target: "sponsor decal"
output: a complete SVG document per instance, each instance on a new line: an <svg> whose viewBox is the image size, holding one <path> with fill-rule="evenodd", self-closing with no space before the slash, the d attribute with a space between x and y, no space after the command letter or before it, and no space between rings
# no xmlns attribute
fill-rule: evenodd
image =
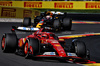
<svg viewBox="0 0 100 66"><path fill-rule="evenodd" d="M25 26L24 28L23 26L23 30L26 30Z"/></svg>
<svg viewBox="0 0 100 66"><path fill-rule="evenodd" d="M56 40L49 40L53 42L51 43L60 43Z"/></svg>
<svg viewBox="0 0 100 66"><path fill-rule="evenodd" d="M56 55L56 53L54 52L44 52L43 55Z"/></svg>
<svg viewBox="0 0 100 66"><path fill-rule="evenodd" d="M68 56L76 56L77 57L76 53L67 53Z"/></svg>
<svg viewBox="0 0 100 66"><path fill-rule="evenodd" d="M55 2L54 4L54 8L73 8L73 3L65 2Z"/></svg>
<svg viewBox="0 0 100 66"><path fill-rule="evenodd" d="M12 2L8 2L10 1L6 2L8 1L2 2L1 0L0 5L1 6L12 6Z"/></svg>
<svg viewBox="0 0 100 66"><path fill-rule="evenodd" d="M50 52L50 55L55 55L55 52Z"/></svg>
<svg viewBox="0 0 100 66"><path fill-rule="evenodd" d="M32 15L32 11L30 10L24 10L23 15L23 17L31 17Z"/></svg>
<svg viewBox="0 0 100 66"><path fill-rule="evenodd" d="M16 17L16 9L14 8L2 8L1 15L3 17Z"/></svg>
<svg viewBox="0 0 100 66"><path fill-rule="evenodd" d="M32 30L29 28L23 27L23 30Z"/></svg>
<svg viewBox="0 0 100 66"><path fill-rule="evenodd" d="M90 3L86 3L86 8L100 8L100 3L96 2L92 2Z"/></svg>
<svg viewBox="0 0 100 66"><path fill-rule="evenodd" d="M34 30L34 28L31 28L31 30Z"/></svg>
<svg viewBox="0 0 100 66"><path fill-rule="evenodd" d="M28 7L35 8L42 8L42 2L24 2L24 7Z"/></svg>

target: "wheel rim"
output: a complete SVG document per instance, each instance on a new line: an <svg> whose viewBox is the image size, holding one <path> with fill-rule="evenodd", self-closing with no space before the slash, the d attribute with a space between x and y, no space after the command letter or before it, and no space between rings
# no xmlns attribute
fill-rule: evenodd
<svg viewBox="0 0 100 66"><path fill-rule="evenodd" d="M28 52L28 43L26 42L24 49L24 53L27 54Z"/></svg>
<svg viewBox="0 0 100 66"><path fill-rule="evenodd" d="M33 49L31 45L30 48L30 54L33 54Z"/></svg>
<svg viewBox="0 0 100 66"><path fill-rule="evenodd" d="M2 43L2 49L6 48L5 47L5 38L3 36Z"/></svg>

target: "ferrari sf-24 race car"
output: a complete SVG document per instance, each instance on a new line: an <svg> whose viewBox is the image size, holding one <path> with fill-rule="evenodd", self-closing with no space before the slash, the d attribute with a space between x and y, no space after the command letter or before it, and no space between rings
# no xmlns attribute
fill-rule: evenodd
<svg viewBox="0 0 100 66"><path fill-rule="evenodd" d="M72 24L72 19L71 19L67 17L66 18L66 13L58 12L50 11L46 11L48 12L43 13L42 12L40 16L37 16L35 17L33 27L36 28L41 28L43 26L44 27L48 27L53 28L51 29L55 31L64 30L71 30ZM24 18L23 22L23 26L26 27L31 26L32 25L31 20L31 18L27 17L25 18Z"/></svg>
<svg viewBox="0 0 100 66"><path fill-rule="evenodd" d="M15 29L12 29L12 33L7 33L3 34L1 45L2 51L5 52L16 52L14 53L21 55L19 54L23 54L25 57L26 58L45 58L56 59L60 61L66 62L79 63L95 63L94 61L90 61L89 58L89 51L87 50L84 42L76 40L73 40L71 46L69 46L70 48L70 50L67 50L65 46L65 44L66 44L64 39L59 37L55 36L55 34L51 32L45 32L45 30L46 29L42 28L41 29L35 32L30 35L29 35L24 38L18 38L18 37L15 32Z"/></svg>

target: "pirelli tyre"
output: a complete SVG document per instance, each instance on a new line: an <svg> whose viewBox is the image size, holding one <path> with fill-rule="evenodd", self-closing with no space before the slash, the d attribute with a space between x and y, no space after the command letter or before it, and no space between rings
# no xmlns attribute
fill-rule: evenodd
<svg viewBox="0 0 100 66"><path fill-rule="evenodd" d="M86 46L84 42L76 40L77 41L75 41L71 44L73 44L74 53L75 52L78 57L86 58L87 54Z"/></svg>
<svg viewBox="0 0 100 66"><path fill-rule="evenodd" d="M32 38L28 38L25 43L24 49L25 57L26 59L31 58L38 54L39 52L39 40L37 39Z"/></svg>
<svg viewBox="0 0 100 66"><path fill-rule="evenodd" d="M29 17L25 17L22 24L24 27L31 26L31 18Z"/></svg>
<svg viewBox="0 0 100 66"><path fill-rule="evenodd" d="M62 23L63 25L62 26L64 30L71 30L72 24L72 19L68 18L64 18Z"/></svg>
<svg viewBox="0 0 100 66"><path fill-rule="evenodd" d="M60 27L61 24L59 20L57 19L58 20L54 20L53 25L55 31L56 31L60 30L61 26Z"/></svg>
<svg viewBox="0 0 100 66"><path fill-rule="evenodd" d="M1 43L1 47L3 52L15 52L17 47L18 42L16 34L8 33L3 35Z"/></svg>

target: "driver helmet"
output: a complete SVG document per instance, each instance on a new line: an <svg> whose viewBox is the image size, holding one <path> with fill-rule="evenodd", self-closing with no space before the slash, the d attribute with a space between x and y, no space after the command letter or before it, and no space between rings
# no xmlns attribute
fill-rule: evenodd
<svg viewBox="0 0 100 66"><path fill-rule="evenodd" d="M47 14L46 19L50 19L50 15L48 15Z"/></svg>

